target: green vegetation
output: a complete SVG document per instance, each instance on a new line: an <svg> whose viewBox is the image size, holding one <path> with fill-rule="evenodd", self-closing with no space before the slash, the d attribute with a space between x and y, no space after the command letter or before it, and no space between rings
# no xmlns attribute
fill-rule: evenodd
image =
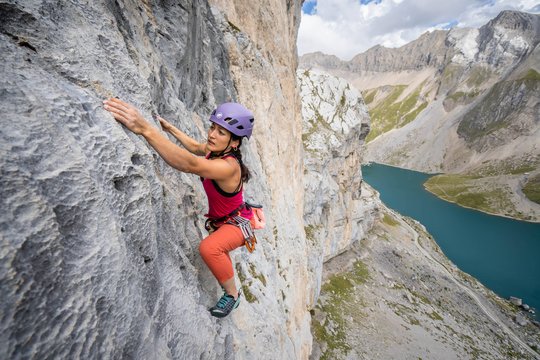
<svg viewBox="0 0 540 360"><path fill-rule="evenodd" d="M427 107L428 103L420 100L420 94L423 84L422 84L404 99L398 102L398 100L408 86L404 85L398 85L394 87L390 93L379 103L374 108L370 109L370 114L372 122L371 126L371 130L367 137L366 141L368 142L380 135L395 128L401 127L414 120L418 115L422 111ZM371 91L368 97L372 95Z"/></svg>
<svg viewBox="0 0 540 360"><path fill-rule="evenodd" d="M362 95L364 99L365 104L367 105L371 104L374 100L377 91L375 88L374 90L370 90L366 92L363 92Z"/></svg>
<svg viewBox="0 0 540 360"><path fill-rule="evenodd" d="M480 193L470 192L471 188L468 181L474 179L474 177L457 175L438 175L429 179L424 185L427 190L448 201L457 203L463 206L479 209L483 209L487 206L486 193Z"/></svg>
<svg viewBox="0 0 540 360"><path fill-rule="evenodd" d="M538 159L526 160L518 159L514 158L510 158L495 162L496 161L491 161L475 171L474 174L480 177L494 176L501 175L517 175L532 171L536 169L540 164L540 157L536 158Z"/></svg>
<svg viewBox="0 0 540 360"><path fill-rule="evenodd" d="M532 69L530 69L525 75L525 76L517 81L518 84L524 84L527 89L529 92L538 93L538 91L540 87L540 75L536 70Z"/></svg>
<svg viewBox="0 0 540 360"><path fill-rule="evenodd" d="M387 213L385 213L382 220L383 222L384 223L391 226L395 226L399 225L399 222L392 216L391 216Z"/></svg>
<svg viewBox="0 0 540 360"><path fill-rule="evenodd" d="M396 123L395 115L396 116L395 102L406 88L406 85L396 85L387 97L376 107L370 111L371 119L371 130L367 137L366 142L370 141L379 135L395 127ZM398 111L399 109L399 102L398 104Z"/></svg>
<svg viewBox="0 0 540 360"><path fill-rule="evenodd" d="M264 275L260 273L257 272L254 264L252 263L250 263L249 271L251 275L255 278L257 278L266 288L266 279Z"/></svg>
<svg viewBox="0 0 540 360"><path fill-rule="evenodd" d="M246 281L247 279L239 263L237 263L236 266L237 273L240 281L242 285L241 284L242 289L242 293L245 298L249 303L253 303L258 300L256 296L251 292L249 287L252 283L252 280Z"/></svg>
<svg viewBox="0 0 540 360"><path fill-rule="evenodd" d="M527 73L521 78L524 80L540 80L540 73L533 69L529 69Z"/></svg>
<svg viewBox="0 0 540 360"><path fill-rule="evenodd" d="M443 318L435 311L434 311L431 313L427 315L434 320L441 321L443 321Z"/></svg>
<svg viewBox="0 0 540 360"><path fill-rule="evenodd" d="M404 116L403 121L401 124L401 126L403 126L415 120L419 113L423 111L428 105L428 103L426 102L422 102L416 109L409 113Z"/></svg>
<svg viewBox="0 0 540 360"><path fill-rule="evenodd" d="M476 89L475 90L470 92L466 92L458 91L448 96L447 98L459 103L463 102L467 102L472 99L479 95L480 91Z"/></svg>
<svg viewBox="0 0 540 360"><path fill-rule="evenodd" d="M316 243L316 235L317 231L321 228L321 225L315 225L311 224L304 227L306 238L311 244L315 245Z"/></svg>
<svg viewBox="0 0 540 360"><path fill-rule="evenodd" d="M467 175L440 175L430 178L424 185L427 190L444 199L465 206L492 213L506 215L525 220L530 220L530 215L517 212L510 199L512 190L497 183L498 177L522 175L526 173L533 172L540 167L540 156L529 156L525 158L508 158L503 160L486 162L472 172ZM529 177L522 190L529 200L540 204L540 174Z"/></svg>
<svg viewBox="0 0 540 360"><path fill-rule="evenodd" d="M448 96L447 95L447 99L451 99L452 100L457 101L461 99L466 96L466 93L465 93L461 91L458 91L454 93Z"/></svg>
<svg viewBox="0 0 540 360"><path fill-rule="evenodd" d="M311 126L308 131L302 134L302 139L305 150L310 151L314 151L309 148L309 141L311 137L314 133L320 133L324 129L333 133L333 131L330 126L327 122L319 112L318 109L314 109L314 118L308 119Z"/></svg>
<svg viewBox="0 0 540 360"><path fill-rule="evenodd" d="M425 304L431 304L431 302L428 297L418 293L418 292L411 290L409 290L412 295L419 299Z"/></svg>
<svg viewBox="0 0 540 360"><path fill-rule="evenodd" d="M346 338L346 330L350 322L349 318L361 316L361 313L358 308L358 302L355 296L355 285L359 285L365 283L369 278L369 273L365 264L360 261L356 261L353 265L353 269L349 272L333 275L323 285L321 291L321 298L317 307L321 311L324 316L324 320L318 321L315 317L313 320L313 333L317 341L327 345L326 351L322 354L321 359L333 359L339 356L337 354L346 355L351 349Z"/></svg>
<svg viewBox="0 0 540 360"><path fill-rule="evenodd" d="M540 204L540 174L530 178L525 185L522 190L526 197L530 200L536 203Z"/></svg>
<svg viewBox="0 0 540 360"><path fill-rule="evenodd" d="M399 303L393 302L388 301L387 303L392 309L396 315L400 317L404 320L411 325L416 325L420 326L420 321L414 316L415 310Z"/></svg>
<svg viewBox="0 0 540 360"><path fill-rule="evenodd" d="M345 98L344 92L341 96L340 101L340 107L341 109L345 106L346 100L346 96Z"/></svg>
<svg viewBox="0 0 540 360"><path fill-rule="evenodd" d="M495 84L481 102L464 116L458 127L458 134L468 142L473 143L478 139L497 131L509 127L515 117L513 115L518 113L528 106L529 99L535 95L540 87L540 82L535 79L524 78L511 81L502 81ZM523 93L525 96L516 97L515 93ZM523 85L528 91L523 92ZM531 78L535 76L532 72Z"/></svg>
<svg viewBox="0 0 540 360"><path fill-rule="evenodd" d="M467 84L470 88L474 87L478 87L491 77L492 72L488 68L482 67L476 67L470 72L469 77L467 80Z"/></svg>
<svg viewBox="0 0 540 360"><path fill-rule="evenodd" d="M429 179L424 183L424 187L429 191L439 197L450 202L454 202L462 206L493 214L499 214L525 220L530 220L530 215L521 213L517 211L511 199L512 191L508 186L499 184L494 180L487 178L481 178L477 176L453 175L437 175Z"/></svg>

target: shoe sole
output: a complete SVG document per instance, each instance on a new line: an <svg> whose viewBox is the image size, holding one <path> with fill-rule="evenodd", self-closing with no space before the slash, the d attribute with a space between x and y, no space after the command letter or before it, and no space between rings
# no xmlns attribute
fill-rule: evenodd
<svg viewBox="0 0 540 360"><path fill-rule="evenodd" d="M227 316L235 309L239 306L240 300L240 292L239 295L234 304L230 312L227 313L213 312L214 308L210 308L209 310L212 316L219 318L223 318Z"/></svg>

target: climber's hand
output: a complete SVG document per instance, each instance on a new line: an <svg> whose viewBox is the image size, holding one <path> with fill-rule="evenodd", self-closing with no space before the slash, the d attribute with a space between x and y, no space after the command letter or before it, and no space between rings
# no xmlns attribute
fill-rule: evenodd
<svg viewBox="0 0 540 360"><path fill-rule="evenodd" d="M159 122L163 130L167 132L171 132L174 128L175 127L166 120L158 115L155 116Z"/></svg>
<svg viewBox="0 0 540 360"><path fill-rule="evenodd" d="M115 119L127 127L128 129L136 134L143 134L147 129L151 128L151 124L147 122L137 109L133 106L116 98L113 98L103 101L105 110L109 111Z"/></svg>

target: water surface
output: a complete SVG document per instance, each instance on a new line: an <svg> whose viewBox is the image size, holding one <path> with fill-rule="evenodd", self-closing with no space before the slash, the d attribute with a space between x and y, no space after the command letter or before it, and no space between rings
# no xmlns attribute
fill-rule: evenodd
<svg viewBox="0 0 540 360"><path fill-rule="evenodd" d="M514 296L522 298L524 303L540 310L540 224L521 221L490 215L463 207L441 200L424 189L422 184L432 175L379 164L362 166L363 179L380 193L381 199L386 205L404 215L414 218L425 226L447 257L462 270L472 275L503 298Z"/></svg>

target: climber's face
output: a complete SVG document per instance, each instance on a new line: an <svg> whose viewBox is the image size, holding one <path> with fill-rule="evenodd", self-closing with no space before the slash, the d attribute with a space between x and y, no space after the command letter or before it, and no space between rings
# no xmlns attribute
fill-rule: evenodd
<svg viewBox="0 0 540 360"><path fill-rule="evenodd" d="M227 130L220 126L212 122L208 131L207 146L207 150L211 152L219 152L223 151L228 150L229 147L234 146L239 141L231 141L231 133Z"/></svg>

